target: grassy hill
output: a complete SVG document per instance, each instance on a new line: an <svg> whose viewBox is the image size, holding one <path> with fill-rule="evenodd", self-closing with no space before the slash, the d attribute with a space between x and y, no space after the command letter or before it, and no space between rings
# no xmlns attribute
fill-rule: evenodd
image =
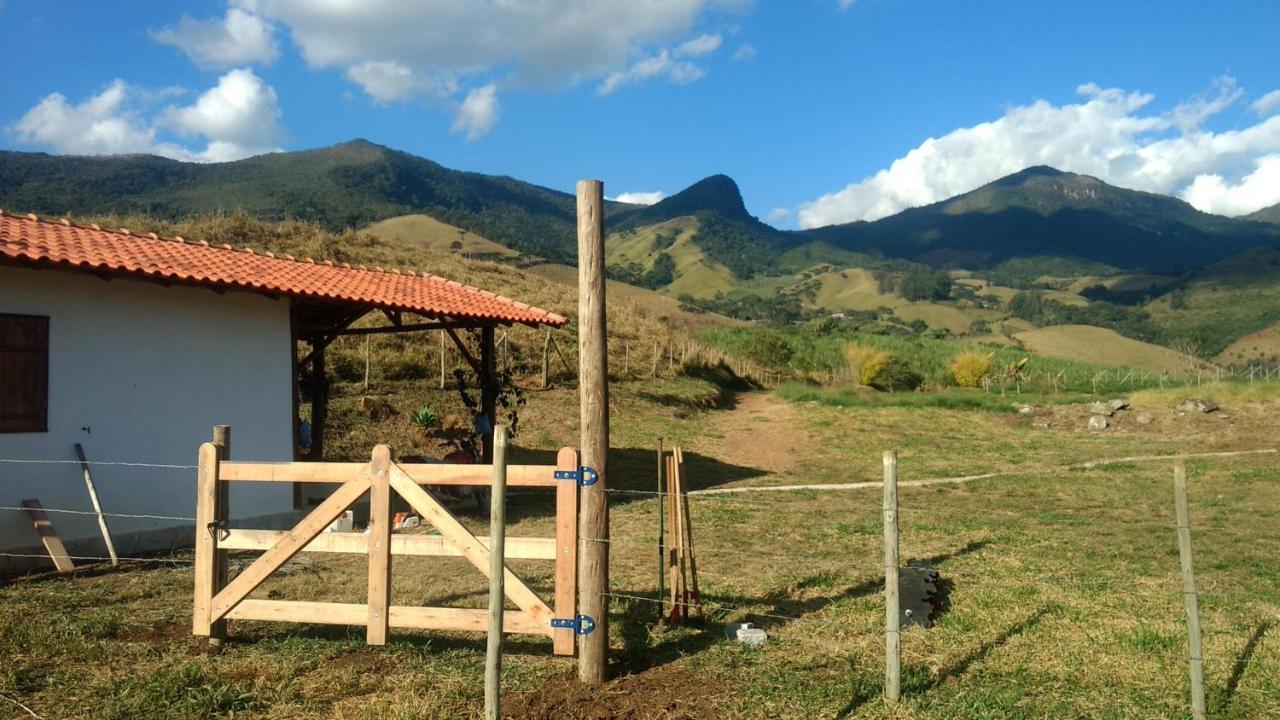
<svg viewBox="0 0 1280 720"><path fill-rule="evenodd" d="M1111 330L1085 325L1058 325L1016 333L1015 338L1036 355L1091 363L1096 365L1131 368L1161 372L1174 372L1201 365L1200 361L1164 347L1127 338Z"/></svg>
<svg viewBox="0 0 1280 720"><path fill-rule="evenodd" d="M364 231L392 243L407 247L414 247L441 252L451 252L455 243L461 244L456 250L465 255L490 255L502 257L518 257L519 253L482 236L442 222L426 215L415 214L392 218L368 225Z"/></svg>
<svg viewBox="0 0 1280 720"><path fill-rule="evenodd" d="M1280 204L1276 204L1247 215L1244 219L1261 222L1280 223Z"/></svg>
<svg viewBox="0 0 1280 720"><path fill-rule="evenodd" d="M1147 304L1146 308L1154 322L1163 327L1173 336L1183 338L1203 350L1207 356L1215 355L1240 338L1280 322L1280 248L1269 247L1250 250L1204 268L1190 275L1164 295Z"/></svg>

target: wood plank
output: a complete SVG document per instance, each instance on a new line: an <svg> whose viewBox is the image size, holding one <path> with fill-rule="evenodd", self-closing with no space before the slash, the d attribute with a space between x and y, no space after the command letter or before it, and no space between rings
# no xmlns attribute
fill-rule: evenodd
<svg viewBox="0 0 1280 720"><path fill-rule="evenodd" d="M366 624L367 606L363 604L246 599L228 613L227 619L358 626ZM391 628L483 632L487 623L487 609L393 606L388 607ZM504 631L509 633L547 635L551 633L549 626L526 612L509 610L504 612Z"/></svg>
<svg viewBox="0 0 1280 720"><path fill-rule="evenodd" d="M61 573L67 573L74 570L75 566L55 530L52 523L37 499L31 499L20 502L33 522L36 530L57 571Z"/></svg>
<svg viewBox="0 0 1280 720"><path fill-rule="evenodd" d="M271 463L227 462L222 465L221 479L228 482L272 482L339 483L345 482L365 465L358 463ZM491 482L491 465L468 465L413 463L400 465L403 472L419 485L459 485L488 486ZM508 485L526 487L554 487L558 484L553 475L555 467L550 465L508 465Z"/></svg>
<svg viewBox="0 0 1280 720"><path fill-rule="evenodd" d="M462 552L441 536L393 534L391 538L391 555L396 556L423 556L462 557ZM301 552L320 552L344 554L366 554L368 550L368 536L355 532L327 533L318 536L303 548ZM553 538L541 538L507 537L506 542L506 558L511 559L544 560L557 560L558 540ZM233 529L227 538L219 543L219 548L229 550L267 550L284 536L285 531L239 529ZM477 541L486 549L491 546L488 537L477 537Z"/></svg>
<svg viewBox="0 0 1280 720"><path fill-rule="evenodd" d="M113 566L119 566L119 560L103 513L92 477L91 469L87 462L83 447L80 443L75 443L74 448L82 469L83 476L92 506L96 514L101 533Z"/></svg>
<svg viewBox="0 0 1280 720"><path fill-rule="evenodd" d="M370 488L370 470L364 465L364 470L333 493L292 529L286 532L277 543L260 556L213 598L210 611L210 620L215 622L241 601L268 576L300 551L307 544Z"/></svg>
<svg viewBox="0 0 1280 720"><path fill-rule="evenodd" d="M381 444L374 447L370 467L370 512L367 543L368 554L367 637L366 642L370 645L385 645L389 623L387 610L391 603L391 557L390 552L391 530L391 491L389 482L390 458L390 448Z"/></svg>
<svg viewBox="0 0 1280 720"><path fill-rule="evenodd" d="M192 631L195 636L210 636L211 618L210 611L215 590L216 577L215 558L217 540L207 529L215 521L217 494L219 479L219 464L217 447L211 443L205 443L200 446L198 458L195 525L193 622Z"/></svg>
<svg viewBox="0 0 1280 720"><path fill-rule="evenodd" d="M391 486L450 542L460 550L463 556L487 578L490 552L446 509L393 463L391 473ZM522 610L534 614L540 621L549 622L552 616L550 608L517 576L507 567L504 573L505 594Z"/></svg>
<svg viewBox="0 0 1280 720"><path fill-rule="evenodd" d="M557 489L556 503L555 576L555 597L554 601L556 617L571 618L577 614L577 528L578 488L575 482L561 481ZM576 633L571 629L557 629L552 633L554 655L571 656L575 653ZM561 470L577 470L579 466L577 451L571 448L562 448L557 455L557 468ZM507 539L507 557L513 557L512 539Z"/></svg>
<svg viewBox="0 0 1280 720"><path fill-rule="evenodd" d="M219 542L215 540L213 585L212 590L214 596L225 587L229 578L229 556L227 551L219 546ZM221 529L229 528L229 497L230 485L219 481L216 485L216 501L214 507L214 518ZM219 464L230 460L231 444L231 430L229 425L215 425L212 429L211 442L217 447ZM211 646L218 647L227 637L227 624L224 619L211 623L209 636Z"/></svg>

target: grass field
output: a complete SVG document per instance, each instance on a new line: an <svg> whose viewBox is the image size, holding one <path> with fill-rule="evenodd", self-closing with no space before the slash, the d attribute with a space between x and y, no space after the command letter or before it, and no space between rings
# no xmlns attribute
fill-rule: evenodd
<svg viewBox="0 0 1280 720"><path fill-rule="evenodd" d="M726 407L724 392L702 379L678 377L615 384L610 487L641 492L653 487L653 446L659 436L683 445L692 488L859 481L879 478L881 450L898 449L904 481L999 472L999 478L901 489L902 555L934 561L946 581L949 606L936 627L903 632L904 700L892 710L881 702L880 497L876 490L775 492L690 498L704 599L712 608L707 625L661 631L654 626L655 502L643 493L612 495L612 593L610 614L614 682L594 691L569 682L573 661L551 657L546 640L512 638L503 671L508 713L520 718L1189 718L1184 634L1168 462L1120 462L1079 470L1065 466L1107 458L1262 448L1276 435L1280 389L1270 384L1143 392L1104 434L1084 430L1086 407L1040 404L1033 416L944 407L840 407L748 393ZM480 715L484 638L474 634L395 632L386 648L366 648L362 629L233 622L233 640L220 653L189 637L191 573L181 558L62 578L26 579L0 586L0 703L9 717L29 717L17 703L43 718L468 718ZM1273 455L1246 455L1189 462L1210 714L1216 718L1280 717L1280 568L1280 494ZM405 558L396 568L395 602L483 606L485 581L459 560ZM317 556L259 592L276 597L360 601L365 590L363 560ZM531 394L514 462L540 458L576 438L576 392L568 388ZM334 414L347 430L338 452L361 458L377 440L403 446L400 425L356 426L350 386ZM509 509L512 535L543 535L552 527L549 501L521 495ZM725 641L720 623L752 619L771 634L767 645L754 649ZM1220 401L1220 413L1184 417L1171 408L1188 391ZM549 566L525 563L515 569L543 593L550 587ZM1150 426L1128 419L1140 409L1154 413ZM486 518L467 514L465 523L481 529Z"/></svg>
<svg viewBox="0 0 1280 720"><path fill-rule="evenodd" d="M1163 347L1125 337L1111 330L1087 325L1058 325L1021 332L1015 336L1030 350L1041 356L1067 359L1107 366L1135 368L1157 372L1178 372L1202 365L1201 361Z"/></svg>
<svg viewBox="0 0 1280 720"><path fill-rule="evenodd" d="M462 231L458 228L426 215L416 214L387 219L368 226L365 231L390 243L409 248L425 249L440 252L450 252L455 241L462 243L459 252L469 255L491 255L501 257L517 257L520 253L474 233Z"/></svg>

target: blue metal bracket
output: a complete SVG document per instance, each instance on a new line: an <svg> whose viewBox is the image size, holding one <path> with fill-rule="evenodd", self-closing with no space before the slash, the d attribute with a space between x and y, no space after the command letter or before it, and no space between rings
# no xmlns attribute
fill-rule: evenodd
<svg viewBox="0 0 1280 720"><path fill-rule="evenodd" d="M569 629L573 629L577 635L587 635L594 631L595 627L595 622L591 617L584 615L578 615L573 619L553 618L550 623L552 628Z"/></svg>
<svg viewBox="0 0 1280 720"><path fill-rule="evenodd" d="M598 480L598 472L593 468L584 466L576 470L555 470L553 476L555 480L575 480L579 486L584 487L594 485Z"/></svg>

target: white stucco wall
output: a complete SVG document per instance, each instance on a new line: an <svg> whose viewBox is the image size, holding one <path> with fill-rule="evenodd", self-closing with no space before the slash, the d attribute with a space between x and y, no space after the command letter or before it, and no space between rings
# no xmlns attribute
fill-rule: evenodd
<svg viewBox="0 0 1280 720"><path fill-rule="evenodd" d="M74 459L74 442L82 443L89 460L194 465L199 444L209 440L213 424L231 425L233 459L283 461L292 459L289 302L243 292L216 293L210 290L117 279L109 282L87 274L0 266L0 312L49 316L49 431L44 433L0 433L0 459ZM92 473L104 511L193 517L195 470L98 466ZM16 464L0 462L0 506L18 506L23 499L36 498L47 508L92 510L79 465ZM190 522L108 517L120 553L155 549L191 534ZM234 484L230 504L233 519L266 518L292 512L292 492L288 484ZM105 551L94 517L51 513L57 531L72 553L100 555ZM0 510L0 552L40 546L27 514ZM22 567L23 562L0 556L0 569Z"/></svg>

